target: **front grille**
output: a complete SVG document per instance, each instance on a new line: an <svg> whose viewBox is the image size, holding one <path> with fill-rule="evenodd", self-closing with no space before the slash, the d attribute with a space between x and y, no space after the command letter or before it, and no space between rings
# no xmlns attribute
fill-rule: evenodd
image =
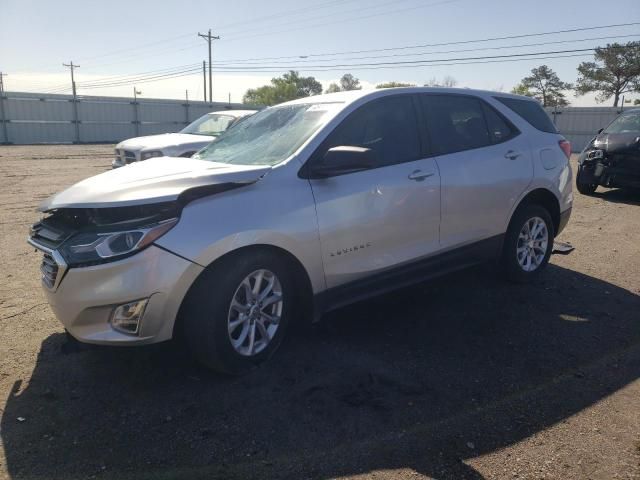
<svg viewBox="0 0 640 480"><path fill-rule="evenodd" d="M42 280L48 289L53 289L56 284L57 277L60 269L59 266L54 259L49 253L44 253L43 258L42 265L41 263Z"/></svg>
<svg viewBox="0 0 640 480"><path fill-rule="evenodd" d="M136 161L136 155L134 151L127 150L121 149L115 149L116 160L120 163L131 163Z"/></svg>

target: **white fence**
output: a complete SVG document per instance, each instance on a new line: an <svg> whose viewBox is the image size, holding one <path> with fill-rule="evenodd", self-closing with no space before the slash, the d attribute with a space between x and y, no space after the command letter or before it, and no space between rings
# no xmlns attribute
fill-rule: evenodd
<svg viewBox="0 0 640 480"><path fill-rule="evenodd" d="M74 103L73 96L12 92L7 92L0 99L0 144L113 143L136 136L178 131L191 122L208 112L235 108L253 108L243 104L215 103L207 103L200 101L193 101L138 98L136 102L131 98L79 96Z"/></svg>
<svg viewBox="0 0 640 480"><path fill-rule="evenodd" d="M622 110L620 107L566 107L557 109L551 108L545 109L553 120L560 133L566 137L571 143L573 152L580 152L594 136L600 128L606 127Z"/></svg>
<svg viewBox="0 0 640 480"><path fill-rule="evenodd" d="M71 143L113 143L135 136L177 131L200 116L208 112L233 108L253 108L243 104L209 103L204 102L139 98L136 102L129 98L80 96L75 103L70 95L49 95L30 93L8 92L0 99L0 144ZM561 132L571 143L574 151L581 151L598 130L604 127L620 113L621 109L614 107L568 107L555 110L551 108L545 109Z"/></svg>

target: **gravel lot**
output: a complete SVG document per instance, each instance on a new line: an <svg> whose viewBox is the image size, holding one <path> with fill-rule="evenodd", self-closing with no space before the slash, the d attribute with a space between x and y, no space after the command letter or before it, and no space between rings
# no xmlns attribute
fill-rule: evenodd
<svg viewBox="0 0 640 480"><path fill-rule="evenodd" d="M0 478L121 479L277 478L600 479L640 479L640 195L602 189L596 197L576 196L572 221L560 238L577 246L570 256L555 255L544 277L533 286L512 286L499 280L488 265L337 311L310 332L291 335L277 356L267 365L242 378L224 378L198 368L171 344L136 349L84 348L68 341L46 303L39 284L39 256L25 242L29 224L36 220L35 206L49 195L81 179L109 169L113 146L30 146L0 147L0 253L3 267L0 279Z"/></svg>

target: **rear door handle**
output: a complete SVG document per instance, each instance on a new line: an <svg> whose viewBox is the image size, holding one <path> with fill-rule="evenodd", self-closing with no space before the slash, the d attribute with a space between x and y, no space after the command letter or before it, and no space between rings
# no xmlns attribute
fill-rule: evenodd
<svg viewBox="0 0 640 480"><path fill-rule="evenodd" d="M411 180L418 181L422 181L426 178L433 176L434 174L433 172L429 173L422 172L421 170L416 170L407 176Z"/></svg>
<svg viewBox="0 0 640 480"><path fill-rule="evenodd" d="M520 156L521 156L521 153L513 151L514 150L510 150L505 153L504 157L511 160L514 160Z"/></svg>

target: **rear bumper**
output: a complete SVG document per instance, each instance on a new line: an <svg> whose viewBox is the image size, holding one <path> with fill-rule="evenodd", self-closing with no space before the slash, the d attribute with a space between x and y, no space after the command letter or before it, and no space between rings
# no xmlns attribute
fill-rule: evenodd
<svg viewBox="0 0 640 480"><path fill-rule="evenodd" d="M556 233L556 236L560 234L564 229L568 223L572 212L572 208L569 208L563 212L561 212L560 217L559 223L558 230Z"/></svg>

